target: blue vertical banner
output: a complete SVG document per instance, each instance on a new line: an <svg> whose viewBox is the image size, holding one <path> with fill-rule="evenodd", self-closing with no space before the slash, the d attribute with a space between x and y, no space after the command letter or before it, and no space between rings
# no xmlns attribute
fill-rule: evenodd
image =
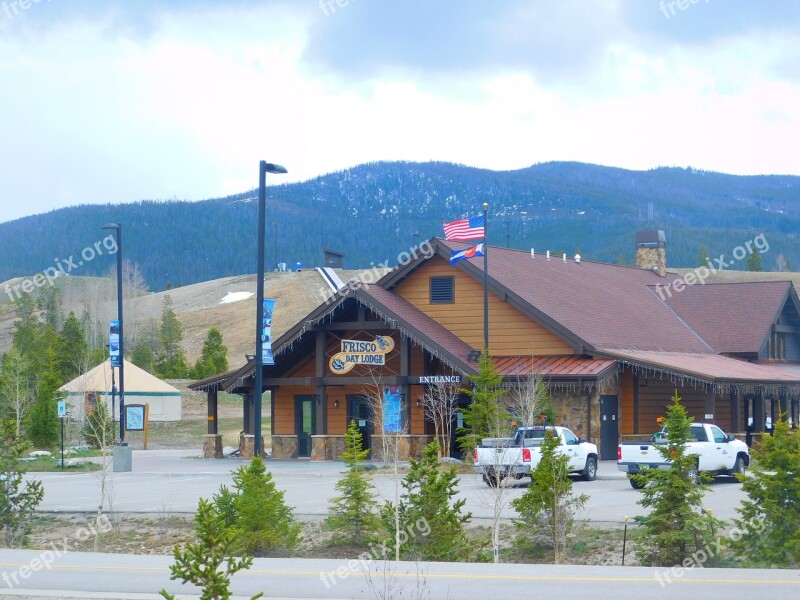
<svg viewBox="0 0 800 600"><path fill-rule="evenodd" d="M384 411L383 418L383 427L384 433L398 433L402 431L402 397L401 388L396 386L385 386L383 394L383 407Z"/></svg>
<svg viewBox="0 0 800 600"><path fill-rule="evenodd" d="M121 364L120 349L120 338L119 334L120 330L119 320L111 320L110 324L109 345L110 363L112 367L119 367Z"/></svg>
<svg viewBox="0 0 800 600"><path fill-rule="evenodd" d="M275 305L275 300L265 298L263 302L263 317L261 334L262 348L262 364L267 365L275 365L274 360L271 339L271 326L273 313Z"/></svg>

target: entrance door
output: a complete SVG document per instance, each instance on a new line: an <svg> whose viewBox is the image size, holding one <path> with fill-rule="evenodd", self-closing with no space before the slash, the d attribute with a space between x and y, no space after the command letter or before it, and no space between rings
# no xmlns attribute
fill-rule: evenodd
<svg viewBox="0 0 800 600"><path fill-rule="evenodd" d="M346 424L348 427L351 421L355 421L362 436L362 447L366 450L370 448L370 437L372 429L371 424L371 414L369 402L364 396L358 395L347 395L347 419Z"/></svg>
<svg viewBox="0 0 800 600"><path fill-rule="evenodd" d="M601 460L616 460L617 453L616 453L619 437L618 397L615 395L602 395L600 399L601 407L601 424L600 435L601 439L600 456Z"/></svg>
<svg viewBox="0 0 800 600"><path fill-rule="evenodd" d="M297 438L297 457L311 457L312 436L316 431L315 405L316 397L312 395L305 395L301 396L295 396L295 427Z"/></svg>

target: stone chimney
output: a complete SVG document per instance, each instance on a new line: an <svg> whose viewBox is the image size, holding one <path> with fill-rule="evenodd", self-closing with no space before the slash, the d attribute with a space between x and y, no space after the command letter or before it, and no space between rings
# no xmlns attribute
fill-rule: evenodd
<svg viewBox="0 0 800 600"><path fill-rule="evenodd" d="M636 258L636 266L639 268L654 271L661 277L665 277L667 268L666 255L666 244L665 235L663 230L647 230L637 232L635 236Z"/></svg>

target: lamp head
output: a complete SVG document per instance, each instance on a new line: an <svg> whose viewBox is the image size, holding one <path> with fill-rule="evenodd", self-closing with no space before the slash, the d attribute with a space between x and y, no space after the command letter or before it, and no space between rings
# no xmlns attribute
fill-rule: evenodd
<svg viewBox="0 0 800 600"><path fill-rule="evenodd" d="M276 174L284 174L288 172L286 168L280 165L272 163L263 163L264 167L265 173Z"/></svg>

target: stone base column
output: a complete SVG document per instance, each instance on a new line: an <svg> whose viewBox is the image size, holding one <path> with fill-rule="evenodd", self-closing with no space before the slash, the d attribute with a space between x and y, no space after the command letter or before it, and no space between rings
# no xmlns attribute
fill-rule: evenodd
<svg viewBox="0 0 800 600"><path fill-rule="evenodd" d="M255 447L255 436L251 434L245 434L240 438L241 444L240 443L241 454L242 458L248 459L252 459L254 455ZM264 439L262 435L261 446L263 452L264 447Z"/></svg>
<svg viewBox="0 0 800 600"><path fill-rule="evenodd" d="M222 434L208 434L203 436L203 459L218 459L223 458Z"/></svg>

